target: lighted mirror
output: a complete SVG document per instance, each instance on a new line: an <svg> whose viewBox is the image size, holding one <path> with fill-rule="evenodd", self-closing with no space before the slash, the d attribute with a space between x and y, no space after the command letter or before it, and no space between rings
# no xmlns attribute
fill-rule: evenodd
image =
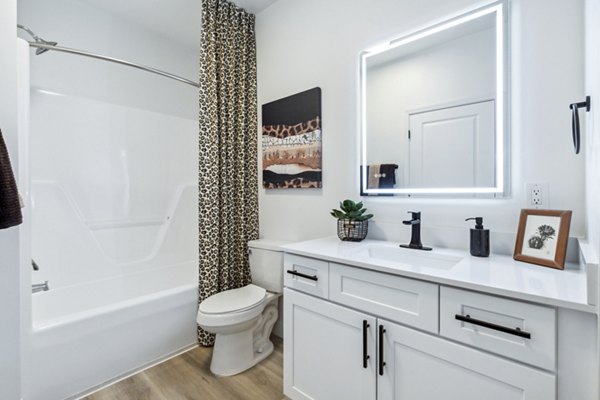
<svg viewBox="0 0 600 400"><path fill-rule="evenodd" d="M503 3L496 3L374 47L361 53L361 127L361 192L366 195L387 194L502 194L506 192L508 164L506 111L507 107L507 49L505 11Z"/></svg>

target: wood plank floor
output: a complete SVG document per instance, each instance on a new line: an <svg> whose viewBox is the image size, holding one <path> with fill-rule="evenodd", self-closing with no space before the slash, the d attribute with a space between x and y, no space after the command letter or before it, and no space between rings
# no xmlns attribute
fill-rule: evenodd
<svg viewBox="0 0 600 400"><path fill-rule="evenodd" d="M249 370L231 377L217 377L211 374L209 368L213 348L196 348L92 394L84 398L84 400L232 400L278 400L287 399L283 394L282 374L283 370L283 356L281 339L274 338L275 350L268 358Z"/></svg>

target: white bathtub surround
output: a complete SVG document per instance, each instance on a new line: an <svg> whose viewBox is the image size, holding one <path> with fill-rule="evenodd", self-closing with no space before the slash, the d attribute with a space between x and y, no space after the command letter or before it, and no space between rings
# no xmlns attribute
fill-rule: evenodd
<svg viewBox="0 0 600 400"><path fill-rule="evenodd" d="M33 89L32 94L31 180L32 186L32 256L39 266L39 271L29 272L33 283L49 281L50 291L33 295L31 335L27 335L28 354L24 371L24 395L33 400L70 398L196 344L194 317L197 305L197 190L195 184L195 122L178 117L109 103L89 98L80 98L43 89Z"/></svg>
<svg viewBox="0 0 600 400"><path fill-rule="evenodd" d="M194 145L197 141L194 121L135 108L51 92L35 88L32 92L32 115L31 168L33 212L33 257L41 268L32 275L35 282L49 280L52 290L155 268L184 263L193 263L197 259L195 214L197 197L194 168L196 156ZM70 244L67 252L65 242Z"/></svg>
<svg viewBox="0 0 600 400"><path fill-rule="evenodd" d="M24 336L23 398L46 400L74 398L197 344L196 335L198 241L197 222L197 126L193 87L151 74L98 60L50 52L32 57L31 92L31 141L27 147L30 172L25 178L31 183L32 247L21 267L28 274L24 291L30 300L24 313ZM19 5L19 16L41 35L66 47L75 47L134 61L185 76L197 75L196 51L191 51L106 12L92 4L60 0L51 5L42 2L23 0ZM50 291L31 295L30 284L49 280ZM30 259L35 259L41 270L31 272Z"/></svg>
<svg viewBox="0 0 600 400"><path fill-rule="evenodd" d="M198 184L200 196L199 207L200 252L199 269L199 298L200 302L221 291L242 287L251 282L247 242L258 238L258 172L257 168L256 61L254 17L230 2L218 0L203 0L202 27L200 58L200 83L199 102L201 110L199 124L200 128L199 171ZM208 346L213 344L214 336L199 328L199 343Z"/></svg>
<svg viewBox="0 0 600 400"><path fill-rule="evenodd" d="M75 398L109 382L113 381L148 365L196 345L194 320L197 308L197 288L192 270L189 265L177 265L138 273L40 293L33 296L33 312L34 324L31 336L31 357L24 393L25 399L42 400Z"/></svg>

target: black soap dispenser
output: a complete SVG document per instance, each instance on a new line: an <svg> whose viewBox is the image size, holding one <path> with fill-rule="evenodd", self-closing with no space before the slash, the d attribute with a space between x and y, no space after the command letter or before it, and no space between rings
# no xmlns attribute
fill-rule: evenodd
<svg viewBox="0 0 600 400"><path fill-rule="evenodd" d="M489 229L484 229L483 224L483 217L475 217L473 218L468 218L464 221L472 220L476 220L476 224L474 229L470 229L470 253L472 256L483 257L488 257L490 252L489 235Z"/></svg>

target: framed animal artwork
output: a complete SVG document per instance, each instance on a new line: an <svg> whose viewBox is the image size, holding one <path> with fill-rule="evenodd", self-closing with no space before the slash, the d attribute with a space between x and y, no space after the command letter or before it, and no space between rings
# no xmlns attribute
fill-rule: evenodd
<svg viewBox="0 0 600 400"><path fill-rule="evenodd" d="M308 188L322 188L322 129L321 106L321 89L317 87L262 105L262 169L263 187L267 189Z"/></svg>

